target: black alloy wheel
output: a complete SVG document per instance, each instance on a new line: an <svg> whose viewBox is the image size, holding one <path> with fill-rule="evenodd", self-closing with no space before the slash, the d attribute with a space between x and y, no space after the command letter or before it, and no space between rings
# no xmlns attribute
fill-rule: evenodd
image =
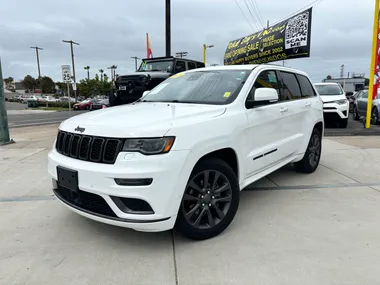
<svg viewBox="0 0 380 285"><path fill-rule="evenodd" d="M226 229L233 219L238 208L239 202L239 188L237 179L235 173L227 163L217 158L212 158L200 162L195 168L190 178L186 187L180 207L176 227L181 233L191 239L200 240L211 238L217 235Z"/></svg>
<svg viewBox="0 0 380 285"><path fill-rule="evenodd" d="M322 139L321 132L316 128L314 128L310 138L309 143L303 158L302 160L295 163L294 164L295 168L298 172L307 173L313 173L317 168L319 164L321 156L322 148Z"/></svg>

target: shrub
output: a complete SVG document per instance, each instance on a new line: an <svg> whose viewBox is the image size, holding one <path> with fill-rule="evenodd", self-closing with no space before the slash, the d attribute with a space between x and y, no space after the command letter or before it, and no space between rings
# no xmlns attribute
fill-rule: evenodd
<svg viewBox="0 0 380 285"><path fill-rule="evenodd" d="M48 102L38 101L39 108L40 107L45 107L49 106L47 107L62 108L69 108L69 102ZM71 103L71 107L72 107L74 103Z"/></svg>

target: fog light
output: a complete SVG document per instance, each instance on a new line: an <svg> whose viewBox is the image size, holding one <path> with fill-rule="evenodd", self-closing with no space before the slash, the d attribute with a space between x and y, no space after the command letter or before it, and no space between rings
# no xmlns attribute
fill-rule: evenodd
<svg viewBox="0 0 380 285"><path fill-rule="evenodd" d="M131 179L126 179L116 178L114 179L117 185L122 186L147 186L151 184L153 180L152 178Z"/></svg>

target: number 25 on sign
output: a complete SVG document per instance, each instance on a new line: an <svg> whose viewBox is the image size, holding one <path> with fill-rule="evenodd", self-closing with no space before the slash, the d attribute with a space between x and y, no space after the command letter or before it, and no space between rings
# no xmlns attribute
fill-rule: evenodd
<svg viewBox="0 0 380 285"><path fill-rule="evenodd" d="M71 81L71 76L70 65L62 65L62 81L66 83L72 82Z"/></svg>

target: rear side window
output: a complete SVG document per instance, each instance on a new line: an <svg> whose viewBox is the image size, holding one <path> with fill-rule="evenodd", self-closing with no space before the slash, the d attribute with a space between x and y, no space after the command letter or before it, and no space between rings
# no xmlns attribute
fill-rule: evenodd
<svg viewBox="0 0 380 285"><path fill-rule="evenodd" d="M196 64L197 68L201 68L206 66L202 63L198 62Z"/></svg>
<svg viewBox="0 0 380 285"><path fill-rule="evenodd" d="M188 70L195 69L196 69L196 64L193 62L187 62L188 66Z"/></svg>
<svg viewBox="0 0 380 285"><path fill-rule="evenodd" d="M315 90L313 88L311 83L310 82L308 78L302 75L297 74L298 80L301 88L302 94L302 98L304 98L316 96Z"/></svg>
<svg viewBox="0 0 380 285"><path fill-rule="evenodd" d="M283 91L281 95L281 101L302 99L301 98L301 90L295 74L287 72L280 71L280 72L282 79L282 87Z"/></svg>

